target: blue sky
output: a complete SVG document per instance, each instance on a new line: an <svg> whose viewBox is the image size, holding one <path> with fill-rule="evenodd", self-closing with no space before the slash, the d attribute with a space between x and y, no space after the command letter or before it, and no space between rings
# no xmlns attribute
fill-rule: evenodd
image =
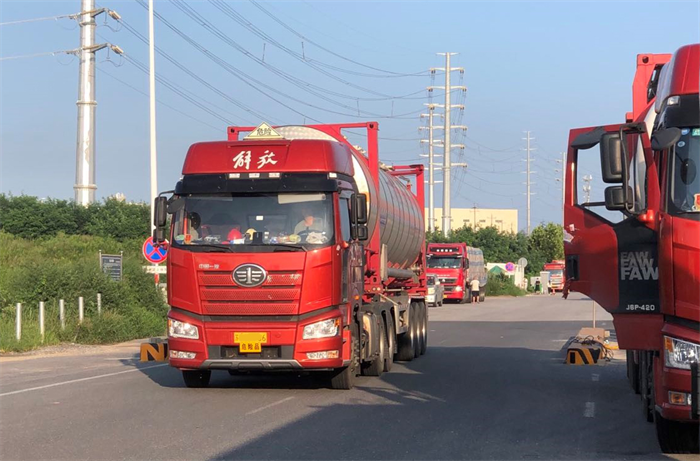
<svg viewBox="0 0 700 461"><path fill-rule="evenodd" d="M466 150L453 152L453 162L467 162L467 169L453 172L453 207L519 208L520 228L525 226L524 130L530 130L534 139L532 222L561 221L560 189L555 161L566 146L569 128L624 121L624 113L631 109L631 87L637 53L664 53L699 40L699 2L325 2L264 2L260 4L277 19L306 37L302 40L248 1L227 2L229 14L239 15L268 37L262 39L207 0L186 3L206 20L207 30L170 1L156 1L156 12L223 63L218 65L156 19L156 43L168 54L212 87L214 91L159 55L156 62L157 72L213 110L215 117L158 83L158 189L171 190L177 180L188 145L198 141L224 139L226 124L257 124L263 120L296 125L314 119L329 123L375 119L380 123L380 155L385 163L414 163L423 160L419 112L429 100L424 87L444 84L442 74L432 82L428 74L396 78L381 78L356 74L388 75L359 64L402 74L419 73L445 63L435 52L458 52L451 65L464 67L463 84L469 87L465 97L455 94L453 103L465 103L463 116L453 111L453 123L460 121L469 127L466 137L456 132L452 139L466 144ZM1 192L72 199L75 170L76 114L78 63L71 55L0 61L0 104ZM97 195L102 198L121 191L130 200L147 200L149 192L149 153L147 75L125 59L103 51L97 54ZM0 57L77 48L79 29L74 21L66 19L0 26ZM73 13L79 10L80 2L3 1L0 5L1 22ZM99 16L96 41L118 44L132 59L148 64L148 48L125 27ZM147 36L147 12L137 1L98 1L98 5L116 10L130 27ZM327 98L323 99L298 87L313 84ZM302 81L297 87L274 72ZM341 59L315 46L314 42L348 59ZM210 32L212 27L222 32L229 44ZM367 99L408 95L412 97L373 101ZM357 116L358 105L361 111L387 117ZM237 101L254 113L246 112L230 101ZM306 63L289 53L303 53ZM453 84L460 83L459 73L453 73ZM593 188L602 192L603 185L594 181ZM243 53L231 47L231 40L243 49Z"/></svg>

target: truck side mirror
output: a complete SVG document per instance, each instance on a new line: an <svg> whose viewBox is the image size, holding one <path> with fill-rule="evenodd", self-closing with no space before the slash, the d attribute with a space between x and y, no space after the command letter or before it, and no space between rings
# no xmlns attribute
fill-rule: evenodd
<svg viewBox="0 0 700 461"><path fill-rule="evenodd" d="M366 197L364 194L353 194L352 199L351 210L351 214L352 222L356 224L366 224L368 220L367 212L367 208Z"/></svg>
<svg viewBox="0 0 700 461"><path fill-rule="evenodd" d="M154 198L154 226L157 228L161 227L165 227L167 223L167 198L162 196Z"/></svg>
<svg viewBox="0 0 700 461"><path fill-rule="evenodd" d="M652 136L651 141L651 145L652 149L656 151L660 151L668 148L672 146L677 143L681 136L681 129L674 127L666 128L658 131Z"/></svg>
<svg viewBox="0 0 700 461"><path fill-rule="evenodd" d="M605 183L623 183L623 165L621 139L620 134L616 132L610 132L602 135L600 142L601 170L602 174L602 178ZM607 188L606 190L606 198L607 196Z"/></svg>
<svg viewBox="0 0 700 461"><path fill-rule="evenodd" d="M166 231L165 228L167 224L167 197L159 196L154 199L154 227L152 239L156 243L161 243L165 241L165 235Z"/></svg>
<svg viewBox="0 0 700 461"><path fill-rule="evenodd" d="M166 233L165 226L161 227L156 227L153 231L152 238L153 242L158 243L158 244L163 243L166 239Z"/></svg>
<svg viewBox="0 0 700 461"><path fill-rule="evenodd" d="M605 188L605 205L606 209L614 211L621 211L626 209L626 207L623 186L622 185L618 186L613 186ZM631 187L630 189L628 185L628 196L632 195Z"/></svg>

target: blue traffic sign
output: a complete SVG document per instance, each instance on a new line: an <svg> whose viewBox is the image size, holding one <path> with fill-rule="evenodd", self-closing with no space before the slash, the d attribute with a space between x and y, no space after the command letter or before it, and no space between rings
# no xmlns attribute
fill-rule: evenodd
<svg viewBox="0 0 700 461"><path fill-rule="evenodd" d="M167 258L168 244L167 240L162 244L156 247L152 239L152 237L148 237L144 243L142 251L144 256L149 262L154 263L160 263L164 262Z"/></svg>

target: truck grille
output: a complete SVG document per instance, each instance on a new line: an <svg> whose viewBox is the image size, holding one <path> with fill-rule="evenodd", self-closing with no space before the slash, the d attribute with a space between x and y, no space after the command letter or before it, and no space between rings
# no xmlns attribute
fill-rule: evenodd
<svg viewBox="0 0 700 461"><path fill-rule="evenodd" d="M298 310L301 292L301 273L293 272L270 272L261 286L253 288L244 288L239 286L233 281L231 271L213 272L207 272L199 273L198 277L200 292L204 314L215 315L294 315Z"/></svg>
<svg viewBox="0 0 700 461"><path fill-rule="evenodd" d="M443 284L449 284L453 285L456 284L457 280L457 278L453 278L439 277L440 282Z"/></svg>

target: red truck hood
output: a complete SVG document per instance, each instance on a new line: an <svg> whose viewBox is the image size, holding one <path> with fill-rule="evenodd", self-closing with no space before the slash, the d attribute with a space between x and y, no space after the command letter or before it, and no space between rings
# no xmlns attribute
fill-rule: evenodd
<svg viewBox="0 0 700 461"><path fill-rule="evenodd" d="M296 315L331 306L333 295L331 247L308 252L242 253L196 253L171 247L168 265L168 293L170 306L204 315L234 315L238 316L285 315ZM264 282L260 286L249 288L235 284L232 275L234 270L244 264L254 264L263 268L266 273Z"/></svg>

